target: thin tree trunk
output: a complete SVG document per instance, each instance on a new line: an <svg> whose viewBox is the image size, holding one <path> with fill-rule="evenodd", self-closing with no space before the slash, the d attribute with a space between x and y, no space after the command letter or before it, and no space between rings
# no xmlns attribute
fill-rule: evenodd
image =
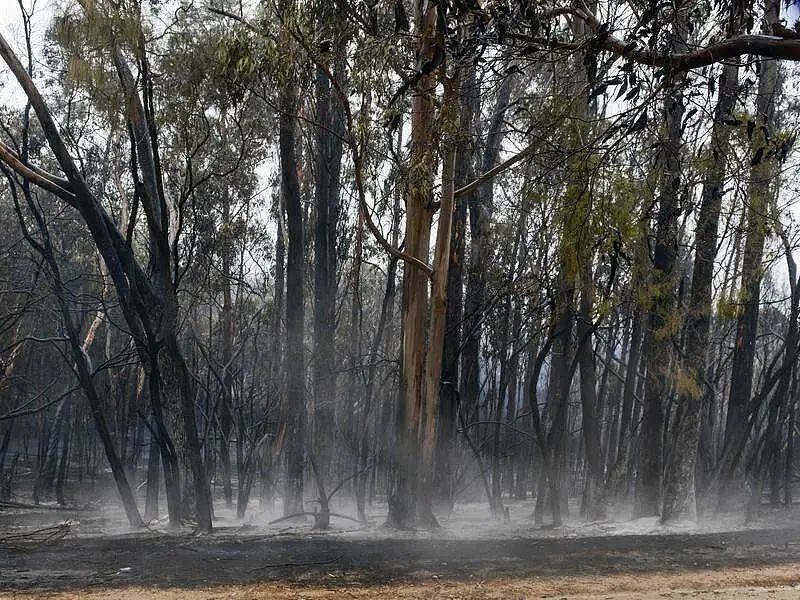
<svg viewBox="0 0 800 600"><path fill-rule="evenodd" d="M145 519L152 520L158 518L159 512L160 472L160 465L159 444L151 434L151 441L149 447L147 474L147 482L145 508Z"/></svg>
<svg viewBox="0 0 800 600"><path fill-rule="evenodd" d="M470 194L466 199L469 211L470 236L469 253L469 264L467 268L467 285L464 308L463 344L460 393L462 405L472 411L477 406L480 393L480 349L483 325L483 313L486 301L486 263L490 252L489 239L494 189L493 181L489 180L480 186L477 194ZM481 174L490 171L497 163L504 135L504 115L509 103L511 92L515 78L510 75L504 78L499 86L492 116L487 134L485 149L480 164Z"/></svg>
<svg viewBox="0 0 800 600"><path fill-rule="evenodd" d="M589 475L586 485L590 498L587 508L590 519L595 520L604 518L606 514L603 456L601 441L600 423L597 411L597 394L596 369L592 339L593 331L594 283L591 270L590 261L585 261L582 276L581 274L579 312L577 321L578 355L580 374L580 389L583 439Z"/></svg>
<svg viewBox="0 0 800 600"><path fill-rule="evenodd" d="M233 348L233 316L232 293L233 232L231 218L230 192L226 185L223 192L222 205L222 247L221 251L223 303L221 312L222 330L222 396L220 406L220 458L223 470L223 491L226 507L231 508L233 504L233 493L231 479L230 441L233 424L233 400L232 396L233 384L232 368Z"/></svg>
<svg viewBox="0 0 800 600"><path fill-rule="evenodd" d="M65 409L64 423L62 432L61 447L61 453L58 465L58 470L56 478L55 491L56 497L58 504L62 506L66 504L64 492L68 471L69 458L71 445L71 433L72 427L70 415L70 405L68 404Z"/></svg>
<svg viewBox="0 0 800 600"><path fill-rule="evenodd" d="M463 317L463 280L467 210L468 204L475 201L472 197L477 193L456 198L453 217L447 289L446 318L440 394L440 425L438 434L436 467L438 483L436 493L451 507L454 500L454 458L456 429L458 422L459 398L458 393L459 359L461 352L461 329ZM464 68L460 94L462 104L461 109L460 130L464 140L468 140L474 128L474 122L478 109L479 99L474 64ZM474 179L473 154L467 143L461 142L457 151L455 169L455 187L458 188Z"/></svg>

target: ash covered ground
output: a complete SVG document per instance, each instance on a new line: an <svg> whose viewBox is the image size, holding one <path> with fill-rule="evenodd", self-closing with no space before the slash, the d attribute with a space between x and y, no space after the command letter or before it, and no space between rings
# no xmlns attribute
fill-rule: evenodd
<svg viewBox="0 0 800 600"><path fill-rule="evenodd" d="M800 598L800 519L797 511L768 513L748 524L739 515L663 528L655 519L626 520L623 514L603 522L585 522L574 516L561 528L543 528L532 521L532 502L513 502L508 521L491 519L485 504L457 505L451 513L441 515L441 530L405 533L383 527L387 507L377 502L366 526L335 517L330 532L314 532L311 519L271 522L280 516L279 506L258 506L242 521L225 509L217 509L215 534L197 536L189 526L178 532L167 530L165 521L150 522L148 530L128 531L122 513L102 504L64 509L47 504L38 508L5 506L0 509L0 598L26 598L50 595L61 598L192 598L407 597L506 598L563 597L588 598L711 597ZM349 505L332 506L337 513L351 514Z"/></svg>

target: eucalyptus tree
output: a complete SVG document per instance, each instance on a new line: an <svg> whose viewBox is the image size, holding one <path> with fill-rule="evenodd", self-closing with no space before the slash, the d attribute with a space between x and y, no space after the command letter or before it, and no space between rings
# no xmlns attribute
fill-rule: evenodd
<svg viewBox="0 0 800 600"><path fill-rule="evenodd" d="M235 436L234 428L242 374L236 360L246 342L238 330L244 326L237 304L247 289L244 273L248 244L253 242L248 231L258 206L258 180L254 170L264 159L264 142L271 139L271 131L263 113L269 109L263 101L230 75L225 62L219 59L219 41L231 31L217 20L201 21L198 11L186 11L175 25L176 33L167 41L168 49L155 64L169 93L162 98L164 114L164 160L168 174L168 189L183 211L182 272L187 274L186 293L197 296L206 288L209 303L216 311L212 318L218 321L218 330L208 345L220 348L219 361L205 349L204 354L220 394L205 419L219 424L219 448L225 503L231 507L233 498L230 446Z"/></svg>
<svg viewBox="0 0 800 600"><path fill-rule="evenodd" d="M687 309L687 328L683 364L685 370L693 380L694 385L686 385L679 391L678 406L673 435L673 445L681 450L670 453L671 458L666 467L662 520L669 521L696 514L695 476L697 455L700 441L700 422L703 402L711 391L706 381L708 373L704 365L708 351L713 296L712 290L718 242L720 216L728 163L731 159L730 146L731 126L737 101L739 67L733 63L723 66L716 81L717 99L713 114L712 130L706 153L707 163L697 220L692 278ZM727 23L728 36L740 31L745 16L739 3L733 3Z"/></svg>
<svg viewBox="0 0 800 600"><path fill-rule="evenodd" d="M143 524L130 483L127 478L122 462L109 432L109 428L95 380L96 373L87 354L94 335L93 327L89 328L85 339L81 339L80 333L71 313L71 308L68 298L70 293L64 281L46 220L40 208L39 199L35 198L29 183L16 181L10 169L3 166L23 233L30 246L41 255L47 266L48 274L52 282L54 297L59 309L70 355L74 362L73 368L82 389L88 401L97 432L100 438L129 522L132 528L141 528ZM26 222L29 218L35 225L35 232L28 229ZM63 400L59 408L66 406ZM24 195L24 204L20 197ZM64 446L68 447L66 440Z"/></svg>
<svg viewBox="0 0 800 600"><path fill-rule="evenodd" d="M796 273L785 303L764 309L777 295L769 230L777 232L788 272L795 232L777 202L790 186L778 165L793 151L791 134L777 128L778 59L800 59L800 40L779 25L774 3L759 36L747 31L763 10L738 3L633 5L615 3L327 2L291 0L253 5L166 6L135 1L78 4L56 14L45 68L33 76L2 38L0 52L31 108L0 113L6 205L17 203L37 273L48 276L9 296L18 307L0 322L7 368L40 379L59 348L70 348L83 383L115 389L97 415L114 414L101 437L110 461L136 474L137 449L151 437L146 514L155 516L161 458L171 523L190 517L184 506L194 496L201 529L211 529L209 479L221 479L221 498L242 517L259 474L265 490L281 480L285 516L303 514L304 492L312 480L320 507L314 525L329 526L332 494L353 492L359 519L367 520L370 499L387 494L391 526L435 528L434 501L485 494L498 517L508 493L520 497L536 486L538 520L548 500L557 524L566 514L568 494L582 494L585 514L601 515L607 497L627 501L625 490L636 489L636 513L670 520L691 514L699 491L741 469L759 495L769 471L771 499L791 498L796 392ZM54 424L36 411L41 482L60 469L74 435L66 402L53 404ZM137 360L93 374L78 354L81 337L104 331L106 346L88 348L93 361L133 355ZM58 327L70 334L37 358L25 339ZM86 230L79 255L48 250L46 239ZM67 273L82 268L93 301L80 303ZM9 424L19 418L16 390L0 397ZM0 443L0 463L17 435L6 424ZM747 54L759 64L757 94L744 85L753 77ZM702 487L693 480L701 451ZM91 279L113 284L115 297ZM738 114L755 100L755 116Z"/></svg>
<svg viewBox="0 0 800 600"><path fill-rule="evenodd" d="M201 454L195 415L193 382L178 340L177 258L174 231L170 225L174 210L164 192L159 150L158 128L155 118L146 38L139 5L113 8L87 4L62 17L60 33L76 46L91 41L104 65L113 65L119 82L118 97L124 99L120 106L131 137L131 176L134 186L130 199L132 207L141 207L145 217L149 242L147 267L136 257L129 235L119 229L102 202L102 190L92 191L54 120L54 116L36 84L27 72L5 39L0 38L0 53L22 89L39 121L47 144L64 175L55 175L26 164L26 160L4 145L2 156L4 162L26 180L54 194L78 211L98 249L116 289L122 310L148 378L150 399L163 462L171 523L177 525L180 519L180 479L178 454L164 420L164 394L176 397L180 418L178 426L185 441L186 456L196 498L196 514L201 529L211 530L211 504L206 473ZM126 51L132 52L140 71L138 83L133 76ZM167 378L161 369L165 367L171 374Z"/></svg>
<svg viewBox="0 0 800 600"><path fill-rule="evenodd" d="M313 450L316 462L323 478L329 479L334 446L332 422L334 422L336 388L335 321L338 259L337 242L338 226L342 211L341 205L343 142L345 123L342 95L346 94L348 33L342 18L335 14L334 5L323 2L316 8L318 23L318 38L331 41L329 56L325 56L326 65L317 67L315 75L316 117L315 142L314 273L314 344L312 360L314 391L314 411Z"/></svg>
<svg viewBox="0 0 800 600"><path fill-rule="evenodd" d="M778 156L775 150L774 134L776 97L780 90L778 62L768 58L763 60L760 67L755 112L752 123L748 125L748 137L752 139L751 173L748 188L747 219L741 271L740 301L742 308L737 318L735 343L731 367L731 378L725 429L726 455L722 475L725 490L734 476L733 469L737 466L740 449L747 437L748 405L753 387L755 351L761 293L764 251L773 203L770 198L775 194L775 178ZM764 8L762 31L769 34L779 19L780 2L767 2ZM727 494L723 492L720 499L724 504Z"/></svg>

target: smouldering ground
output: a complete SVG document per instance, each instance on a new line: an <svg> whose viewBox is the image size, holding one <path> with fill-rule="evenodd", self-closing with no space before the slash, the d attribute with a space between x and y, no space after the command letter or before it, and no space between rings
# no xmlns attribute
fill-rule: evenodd
<svg viewBox="0 0 800 600"><path fill-rule="evenodd" d="M269 524L270 515L238 523L220 510L218 531L212 535L173 534L155 527L145 532L126 532L115 513L42 511L0 511L0 599L165 599L209 600L213 599L408 598L583 598L587 599L702 598L800 599L800 519L783 511L748 527L734 518L705 524L663 528L654 520L573 523L556 530L541 529L530 521L530 505L514 506L511 523L503 523L487 518L484 506L459 507L437 532L400 533L380 528L381 516L376 514L368 527L337 522L332 532L311 532L308 522ZM67 519L80 519L61 540L9 543L10 536Z"/></svg>

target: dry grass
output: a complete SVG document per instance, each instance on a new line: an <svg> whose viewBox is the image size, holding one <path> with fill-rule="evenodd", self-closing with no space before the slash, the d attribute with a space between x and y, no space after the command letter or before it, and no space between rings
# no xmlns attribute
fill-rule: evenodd
<svg viewBox="0 0 800 600"><path fill-rule="evenodd" d="M1 600L28 600L34 598L48 598L52 600L230 600L371 599L504 599L562 598L592 600L676 599L680 598L705 599L747 598L751 599L800 600L800 562L762 568L736 568L673 573L623 574L593 577L547 577L524 579L505 579L475 582L430 581L423 583L357 587L337 586L332 578L332 587L267 583L263 584L186 589L172 588L163 589L135 587L123 588L95 588L77 591L45 593L15 592L0 592Z"/></svg>

